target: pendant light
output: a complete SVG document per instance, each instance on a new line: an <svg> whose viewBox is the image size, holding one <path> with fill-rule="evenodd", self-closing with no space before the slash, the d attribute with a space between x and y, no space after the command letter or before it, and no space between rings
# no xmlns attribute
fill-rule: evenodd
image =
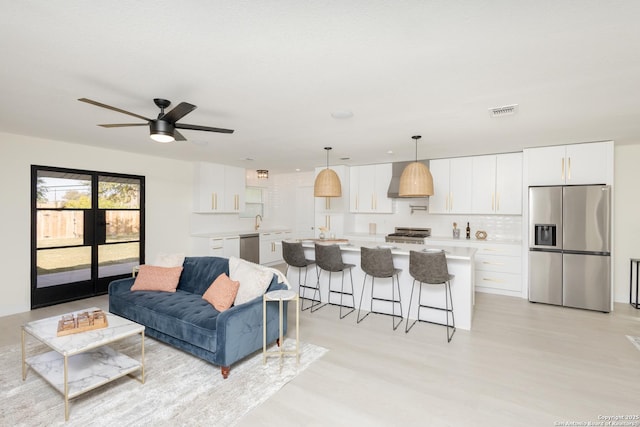
<svg viewBox="0 0 640 427"><path fill-rule="evenodd" d="M399 191L399 197L424 197L434 195L433 183L433 179L429 170L424 164L417 161L417 142L421 137L419 134L411 137L415 142L416 161L406 166L400 178Z"/></svg>
<svg viewBox="0 0 640 427"><path fill-rule="evenodd" d="M327 154L327 167L319 173L315 180L314 187L314 197L341 197L341 185L340 180L336 172L329 168L329 152L333 147L325 147Z"/></svg>

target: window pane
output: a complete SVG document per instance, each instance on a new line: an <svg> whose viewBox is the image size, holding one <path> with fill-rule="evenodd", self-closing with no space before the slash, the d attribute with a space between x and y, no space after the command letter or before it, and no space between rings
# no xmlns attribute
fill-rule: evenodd
<svg viewBox="0 0 640 427"><path fill-rule="evenodd" d="M62 246L83 245L84 215L84 211L72 210L66 210L62 211L56 210L39 210L37 213L37 248L57 247Z"/></svg>
<svg viewBox="0 0 640 427"><path fill-rule="evenodd" d="M140 181L136 179L100 176L98 184L98 209L111 209L115 208L126 209L140 209Z"/></svg>
<svg viewBox="0 0 640 427"><path fill-rule="evenodd" d="M87 209L91 208L91 175L40 170L37 173L36 193L37 203L37 208L57 208L72 209L76 208Z"/></svg>
<svg viewBox="0 0 640 427"><path fill-rule="evenodd" d="M91 279L91 273L90 269L91 261L91 247L79 247L75 248L51 249L42 249L37 251L37 288L61 284L83 281Z"/></svg>
<svg viewBox="0 0 640 427"><path fill-rule="evenodd" d="M98 251L99 262L98 273L98 277L107 277L122 274L131 273L133 267L139 265L139 242L131 243L104 245L99 246Z"/></svg>
<svg viewBox="0 0 640 427"><path fill-rule="evenodd" d="M123 241L139 240L140 236L140 211L128 211L124 210L118 211L110 210L105 212L107 225L106 228L106 243L113 243Z"/></svg>

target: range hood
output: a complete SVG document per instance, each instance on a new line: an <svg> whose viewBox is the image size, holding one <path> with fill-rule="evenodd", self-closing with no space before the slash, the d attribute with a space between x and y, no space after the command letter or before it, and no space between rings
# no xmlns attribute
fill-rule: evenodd
<svg viewBox="0 0 640 427"><path fill-rule="evenodd" d="M406 166L415 162L413 161L406 161L404 162L396 162L392 163L392 176L390 184L388 188L387 196L390 198L397 198L408 199L412 197L399 197L399 192L400 178ZM429 160L419 160L418 162L423 164L429 168ZM414 198L427 198L425 197L413 197Z"/></svg>

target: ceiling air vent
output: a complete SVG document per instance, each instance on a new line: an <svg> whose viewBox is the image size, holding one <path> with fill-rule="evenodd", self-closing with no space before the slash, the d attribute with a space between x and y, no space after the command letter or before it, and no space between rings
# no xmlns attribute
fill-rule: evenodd
<svg viewBox="0 0 640 427"><path fill-rule="evenodd" d="M490 117L494 118L498 118L500 117L513 115L517 113L518 109L518 104L514 104L512 105L508 105L499 107L491 108L489 110Z"/></svg>

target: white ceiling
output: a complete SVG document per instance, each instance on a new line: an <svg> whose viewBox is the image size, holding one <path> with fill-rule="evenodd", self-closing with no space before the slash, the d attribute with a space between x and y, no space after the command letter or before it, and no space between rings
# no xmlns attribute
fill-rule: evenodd
<svg viewBox="0 0 640 427"><path fill-rule="evenodd" d="M613 139L619 144L640 143L640 1L515 1L340 0L204 1L2 1L0 24L0 131L186 160L206 160L281 173L325 164L324 146L332 146L331 163L362 164L414 159L413 134L422 134L418 157L427 158L514 151L527 147ZM182 130L189 141L162 145L151 141L146 127L104 129L96 123L132 123L138 119L76 101L83 96L152 118L159 112L151 99L158 97L199 106L180 122L235 129L232 135ZM489 117L488 108L519 103L518 115L497 119ZM330 112L351 109L352 119L333 119Z"/></svg>

